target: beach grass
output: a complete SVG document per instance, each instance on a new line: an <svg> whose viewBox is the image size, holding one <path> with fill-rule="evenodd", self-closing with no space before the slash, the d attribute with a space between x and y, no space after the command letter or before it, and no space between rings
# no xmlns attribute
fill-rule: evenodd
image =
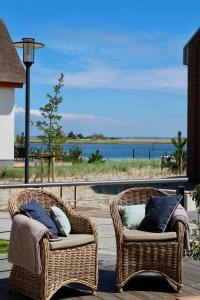
<svg viewBox="0 0 200 300"><path fill-rule="evenodd" d="M66 139L62 142L64 143L69 144L112 144L131 143L171 143L171 138L106 138L104 139ZM42 141L40 138L36 137L29 138L31 143L42 143Z"/></svg>
<svg viewBox="0 0 200 300"><path fill-rule="evenodd" d="M61 179L61 180L66 178L75 179L77 178L86 179L90 177L104 177L107 175L114 178L115 176L120 177L120 176L143 177L152 177L165 176L172 175L168 169L161 170L161 163L160 159L136 159L134 160L110 160L99 163L89 163L86 161L79 163L68 163L60 162L56 163L56 179ZM0 179L2 180L6 179L11 180L22 180L24 177L24 166L17 166L19 167L0 168ZM31 181L40 181L40 166L38 162L36 165L30 166L30 175ZM44 176L47 177L47 165L45 164L44 172Z"/></svg>

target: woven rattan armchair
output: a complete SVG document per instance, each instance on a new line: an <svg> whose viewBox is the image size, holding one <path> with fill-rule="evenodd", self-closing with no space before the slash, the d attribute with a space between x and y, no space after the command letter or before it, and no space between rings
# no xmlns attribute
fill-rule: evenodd
<svg viewBox="0 0 200 300"><path fill-rule="evenodd" d="M72 282L84 284L90 288L94 294L97 288L98 276L98 259L97 255L98 245L98 240L96 227L88 217L79 214L73 210L60 198L51 193L41 189L26 189L12 196L9 202L9 210L11 217L20 212L19 207L20 203L28 202L32 197L42 204L45 209L49 212L51 206L55 205L61 208L66 214L70 222L72 230L72 234L89 234L93 236L93 242L71 248L52 250L49 240L45 237L43 237L40 243L42 270L41 274L37 275L19 266L13 265L8 284L10 290L15 290L25 295L37 300L46 300L51 298L59 288L67 284Z"/></svg>
<svg viewBox="0 0 200 300"><path fill-rule="evenodd" d="M178 221L175 226L175 230L177 234L177 238L172 240L146 241L125 241L123 234L123 225L118 206L122 206L140 204L145 204L152 195L165 195L167 194L155 188L133 188L124 191L118 195L116 199L111 204L110 209L115 231L117 251L116 272L117 290L122 293L123 289L123 286L132 278L138 274L145 272L150 272L157 273L164 276L177 286L178 293L183 285L183 269L182 265L183 249L183 244L185 228L182 222Z"/></svg>

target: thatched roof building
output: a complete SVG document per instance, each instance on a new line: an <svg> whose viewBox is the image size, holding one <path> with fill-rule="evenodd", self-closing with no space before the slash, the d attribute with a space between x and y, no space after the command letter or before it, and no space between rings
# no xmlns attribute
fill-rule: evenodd
<svg viewBox="0 0 200 300"><path fill-rule="evenodd" d="M20 59L15 48L12 43L12 40L6 27L2 19L0 19L0 87L9 87L20 88L22 87L24 82L25 82L25 71Z"/></svg>

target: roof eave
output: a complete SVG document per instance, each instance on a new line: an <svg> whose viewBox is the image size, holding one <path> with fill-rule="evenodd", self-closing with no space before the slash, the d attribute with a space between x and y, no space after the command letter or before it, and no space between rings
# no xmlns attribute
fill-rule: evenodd
<svg viewBox="0 0 200 300"><path fill-rule="evenodd" d="M20 82L6 82L0 81L0 87L11 88L22 88L23 86L23 82L18 83Z"/></svg>

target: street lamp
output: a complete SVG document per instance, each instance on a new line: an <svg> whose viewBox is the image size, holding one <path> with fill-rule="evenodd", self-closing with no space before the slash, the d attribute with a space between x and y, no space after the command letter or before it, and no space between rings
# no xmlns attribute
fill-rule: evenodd
<svg viewBox="0 0 200 300"><path fill-rule="evenodd" d="M23 62L26 67L26 94L25 98L26 103L25 108L25 183L29 183L29 136L30 116L30 68L31 66L34 62L34 53L35 49L42 48L44 47L44 44L36 42L34 38L22 38L22 41L13 43L16 48L23 48Z"/></svg>

